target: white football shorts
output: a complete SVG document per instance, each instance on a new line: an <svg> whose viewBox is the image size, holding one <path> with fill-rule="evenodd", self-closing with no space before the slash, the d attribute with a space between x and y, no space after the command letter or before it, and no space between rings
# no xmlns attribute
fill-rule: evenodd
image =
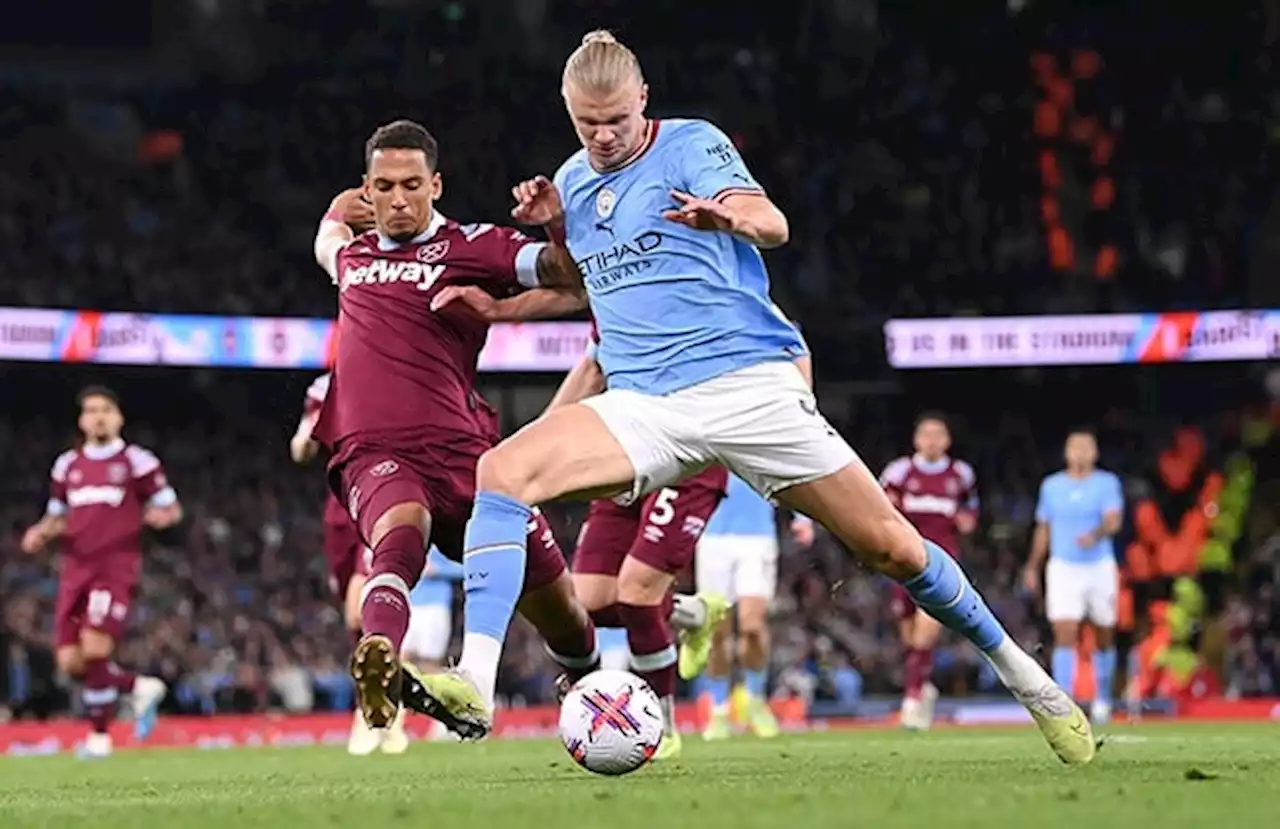
<svg viewBox="0 0 1280 829"><path fill-rule="evenodd" d="M1076 563L1056 559L1051 556L1046 566L1045 577L1045 596L1046 616L1050 622L1078 622L1087 620L1100 627L1113 628L1117 622L1119 593L1119 575L1116 560L1110 557L1096 562Z"/></svg>
<svg viewBox="0 0 1280 829"><path fill-rule="evenodd" d="M630 502L717 462L726 466L766 497L792 486L816 480L836 472L857 458L854 451L817 409L816 400L793 362L776 360L741 369L664 396L648 395L630 389L610 390L582 402L596 411L626 452L637 474L632 490L618 501Z"/></svg>
<svg viewBox="0 0 1280 829"><path fill-rule="evenodd" d="M776 593L779 546L776 537L752 535L703 535L698 544L694 565L696 586L699 591L718 592L732 603L744 598L761 598L771 602Z"/></svg>
<svg viewBox="0 0 1280 829"><path fill-rule="evenodd" d="M452 604L412 605L409 624L402 646L402 653L409 658L417 658L439 662L443 661L448 652L452 631Z"/></svg>

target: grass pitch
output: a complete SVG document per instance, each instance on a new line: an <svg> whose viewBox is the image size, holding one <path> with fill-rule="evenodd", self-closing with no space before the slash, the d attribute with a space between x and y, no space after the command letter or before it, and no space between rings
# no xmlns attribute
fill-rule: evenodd
<svg viewBox="0 0 1280 829"><path fill-rule="evenodd" d="M744 737L714 745L687 738L684 758L621 778L597 778L575 767L557 743L512 741L476 745L422 744L400 757L349 758L341 748L312 748L123 752L106 761L85 764L70 757L0 758L0 827L208 829L362 827L542 829L698 829L815 829L857 827L946 829L1008 827L1094 829L1152 827L1275 826L1280 801L1280 726L1261 724L1115 727L1094 765L1077 770L1059 765L1033 730L945 729L919 735L873 730L790 736L766 742Z"/></svg>

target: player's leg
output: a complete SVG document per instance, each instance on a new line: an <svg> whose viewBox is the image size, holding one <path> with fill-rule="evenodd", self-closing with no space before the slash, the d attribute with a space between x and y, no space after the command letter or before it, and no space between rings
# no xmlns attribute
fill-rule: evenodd
<svg viewBox="0 0 1280 829"><path fill-rule="evenodd" d="M329 567L330 587L343 612L345 625L351 634L352 646L358 644L360 637L360 593L367 575L369 562L364 561L366 549L353 522L348 519L344 524L338 524L331 520L324 523L323 540L324 554ZM362 574L360 579L354 578L358 572Z"/></svg>
<svg viewBox="0 0 1280 829"><path fill-rule="evenodd" d="M467 595L467 617L484 615L484 639L465 640L459 670L482 678L493 674L522 585L511 581L511 574L522 572L526 563L527 527L533 515L531 505L569 494L586 499L633 489L638 475L632 457L645 458L641 482L660 476L672 481L679 476L680 463L668 442L648 442L661 415L654 413L652 401L642 395L607 392L590 400L596 407L578 404L557 409L528 425L484 454L477 467L475 504L464 537ZM624 425L632 427L629 432L615 438ZM466 694L452 701L462 706ZM596 410L603 405L610 412L603 414ZM606 417L616 422L606 426ZM483 593L483 602L473 601Z"/></svg>
<svg viewBox="0 0 1280 829"><path fill-rule="evenodd" d="M725 614L715 626L699 656L705 668L703 672L704 686L710 699L710 715L703 731L703 739L714 740L728 738L732 732L731 701L733 660L733 632L734 620ZM699 542L694 562L695 582L700 594L709 593L725 597L725 604L736 601L735 587L738 550L729 536L704 536ZM686 641L681 654L683 660L689 647Z"/></svg>
<svg viewBox="0 0 1280 829"><path fill-rule="evenodd" d="M422 673L437 672L443 669L449 646L452 632L452 598L442 597L440 601L423 604L412 605L409 625L402 647L401 655L402 665L412 665ZM406 751L411 741L404 727L405 709L402 710L385 734L378 747L384 754L400 754ZM432 739L445 733L444 725L436 721L427 738Z"/></svg>
<svg viewBox="0 0 1280 829"><path fill-rule="evenodd" d="M745 694L744 717L754 734L771 739L781 732L768 703L768 685L771 645L768 610L776 592L778 547L776 539L769 537L741 537L741 552L735 578L735 604L738 622L737 639L737 655Z"/></svg>
<svg viewBox="0 0 1280 829"><path fill-rule="evenodd" d="M898 582L891 582L890 610L896 622L897 631L903 650L903 697L900 709L900 725L907 730L916 730L922 727L921 716L924 678L920 668L920 659L914 647L914 638L916 621L920 613L909 593Z"/></svg>
<svg viewBox="0 0 1280 829"><path fill-rule="evenodd" d="M329 558L335 594L341 598L345 624L354 648L359 645L361 637L361 599L372 557L372 551L361 542L354 525L349 523L345 526L326 525L326 553ZM347 749L353 756L366 756L378 748L387 733L383 729L371 729L358 705L353 713Z"/></svg>
<svg viewBox="0 0 1280 829"><path fill-rule="evenodd" d="M385 452L357 456L332 473L338 474L343 502L350 505L358 530L373 551L369 575L361 594L361 627L363 634L352 656L351 673L356 686L357 706L370 728L385 729L394 721L400 708L403 680L399 654L409 623L410 591L425 567L427 543L431 527L430 499L422 480Z"/></svg>
<svg viewBox="0 0 1280 829"><path fill-rule="evenodd" d="M1119 603L1119 579L1118 566L1112 558L1091 567L1091 588L1087 598L1087 616L1094 626L1095 644L1092 659L1095 681L1095 693L1090 716L1097 725L1109 722L1114 702L1114 688L1117 665L1115 632Z"/></svg>
<svg viewBox="0 0 1280 829"><path fill-rule="evenodd" d="M565 681L570 684L598 668L600 656L595 624L590 613L576 595L574 578L569 572L550 526L540 511L535 510L534 521L528 536L528 565L518 611L541 635L551 658L563 669Z"/></svg>
<svg viewBox="0 0 1280 829"><path fill-rule="evenodd" d="M83 706L87 714L90 706L84 701L85 687L85 673L84 656L80 643L80 630L83 625L85 604L87 597L87 587L64 577L59 580L59 588L55 612L56 660L60 671L79 686ZM109 755L111 751L110 735L98 731L90 718L90 730L84 742L79 748L80 755L90 759Z"/></svg>
<svg viewBox="0 0 1280 829"><path fill-rule="evenodd" d="M640 505L624 506L607 499L598 499L591 502L575 548L572 564L572 575L574 590L579 600L590 614L597 628L623 628L624 624L617 608L617 577L625 557L635 537L640 520Z"/></svg>
<svg viewBox="0 0 1280 829"><path fill-rule="evenodd" d="M991 662L1001 680L1028 709L1053 749L1064 762L1089 762L1096 749L1087 719L1073 701L1007 633L955 561L941 547L923 538L890 502L874 476L819 412L812 394L795 368L772 363L702 384L689 403L703 413L713 448L726 463L761 492L820 522L871 568L902 583L917 604L949 628L968 638Z"/></svg>
<svg viewBox="0 0 1280 829"><path fill-rule="evenodd" d="M909 630L909 637L906 641L906 681L908 692L914 691L916 703L913 716L908 718L904 704L903 726L908 728L922 730L931 728L938 691L931 681L933 654L939 640L942 628L939 622L922 610L916 609Z"/></svg>
<svg viewBox="0 0 1280 829"><path fill-rule="evenodd" d="M502 555L488 556L492 549L476 548L468 552L464 561L466 583L463 652L457 668L441 673L416 676L410 694L416 709L444 722L450 730L464 739L482 739L492 727L497 670L510 617L518 609L544 639L549 654L565 671L567 683L598 668L599 656L594 623L574 594L572 580L553 534L544 517L535 508L524 528L519 560L507 560ZM513 573L492 571L505 563L519 565L514 574L523 580L513 591L507 583ZM517 600L508 607L508 593L515 592Z"/></svg>
<svg viewBox="0 0 1280 829"><path fill-rule="evenodd" d="M635 671L653 688L663 706L665 747L659 750L662 758L669 758L679 751L679 739L674 716L674 703L677 681L677 652L674 635L670 626L667 602L677 573L686 563L696 539L690 539L687 554L681 542L684 513L681 489L665 487L648 496L637 513L637 520L631 529L628 551L620 566L617 583L618 613L626 628Z"/></svg>
<svg viewBox="0 0 1280 829"><path fill-rule="evenodd" d="M362 611L361 597L369 577L367 568L363 571L359 571L352 574L347 584L343 604L343 611L344 621L353 643L358 643L361 637ZM372 550L361 546L359 556L368 561L368 567L372 566Z"/></svg>
<svg viewBox="0 0 1280 829"><path fill-rule="evenodd" d="M86 752L92 753L93 748L105 748L106 753L110 752L109 724L114 721L121 696L129 696L135 723L135 734L140 739L147 738L155 727L158 706L167 692L164 683L156 677L137 676L119 666L114 660L115 644L126 630L132 586L110 579L93 583L87 594L83 625L80 631L80 650L84 664L84 673L82 698L92 731L92 743L86 742Z"/></svg>
<svg viewBox="0 0 1280 829"><path fill-rule="evenodd" d="M1004 685L1027 707L1053 749L1064 762L1081 763L1092 760L1096 747L1087 720L1076 704L1006 632L957 563L935 543L922 538L890 502L869 470L855 456L844 468L817 480L788 487L777 494L780 501L820 522L871 568L900 582L916 603L948 628L966 637L988 658Z"/></svg>
<svg viewBox="0 0 1280 829"><path fill-rule="evenodd" d="M1087 613L1087 582L1080 577L1080 568L1067 562L1051 559L1045 567L1045 613L1052 629L1053 645L1050 665L1054 681L1070 694L1074 695L1080 626Z"/></svg>

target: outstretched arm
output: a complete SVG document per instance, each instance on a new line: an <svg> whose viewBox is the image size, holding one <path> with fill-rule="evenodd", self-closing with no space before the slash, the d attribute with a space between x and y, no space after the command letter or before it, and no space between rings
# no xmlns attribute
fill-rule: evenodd
<svg viewBox="0 0 1280 829"><path fill-rule="evenodd" d="M603 392L605 388L605 376L592 350L584 356L566 376L547 408L548 412L560 407L570 405Z"/></svg>
<svg viewBox="0 0 1280 829"><path fill-rule="evenodd" d="M455 302L462 302L481 318L489 322L516 322L565 316L587 308L587 299L580 271L566 248L553 242L548 244L539 243L536 260L532 269L537 287L531 287L512 297L498 299L477 286L447 285L432 298L431 309L437 311ZM521 284L530 285L534 282L524 277Z"/></svg>
<svg viewBox="0 0 1280 829"><path fill-rule="evenodd" d="M310 413L302 415L295 433L290 442L290 454L293 461L298 464L305 464L315 457L320 445L311 436L318 418L318 413Z"/></svg>

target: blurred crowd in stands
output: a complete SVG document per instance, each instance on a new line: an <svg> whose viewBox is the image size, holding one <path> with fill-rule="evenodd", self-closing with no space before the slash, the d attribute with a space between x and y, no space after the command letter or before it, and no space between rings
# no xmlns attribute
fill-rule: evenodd
<svg viewBox="0 0 1280 829"><path fill-rule="evenodd" d="M51 93L47 82L0 84L0 305L241 314L332 315L334 296L310 258L313 227L334 192L359 180L363 139L379 123L401 115L421 119L441 140L446 212L464 219L505 217L509 184L532 172L550 172L576 146L558 96L560 62L587 25L610 24L639 52L652 89L652 114L707 116L727 130L792 220L792 244L768 255L780 304L805 324L824 381L866 380L887 375L875 330L885 316L1067 312L1249 306L1276 176L1270 149L1280 105L1265 41L1277 31L1272 3L1238 16L1128 2L1085 15L1048 3L841 0L763 7L745 16L734 5L513 0L514 10L468 3L433 4L431 14L319 0L309 4L261 2L262 15L206 23L203 40L161 80ZM976 463L985 517L965 561L1000 615L1022 640L1040 636L1035 602L1017 591L1039 477L1055 468L1065 430L1086 422L1100 427L1104 462L1131 486L1125 570L1133 606L1127 633L1143 690L1167 689L1174 648L1206 655L1231 694L1280 692L1276 433L1263 430L1268 403L1225 369L1216 395L1155 392L1187 381L1173 370L1138 384L1127 372L910 377L901 396L840 401L844 431L874 467L907 450L911 420L923 405L955 413L958 454ZM171 710L347 707L345 635L319 559L321 472L289 465L284 444L308 377L103 373L100 379L138 384L125 398L132 439L160 453L188 508L180 534L153 540L126 660L172 681ZM69 440L71 382L62 377L37 394L26 371L5 380L4 398L28 401L0 418L0 656L1 708L30 714L65 704L49 656L50 561L21 559L16 534L40 512L50 462ZM775 687L782 693L845 701L895 688L902 665L882 589L827 538L808 555L786 553L776 617ZM548 700L551 677L537 641L522 632L509 642L501 693L516 702ZM993 687L969 649L951 646L939 656L939 683L950 693ZM1253 471L1234 529L1216 521L1221 490L1239 500L1241 456ZM559 540L570 547L582 509L553 507ZM1205 568L1198 552L1222 532L1230 554ZM1050 243L1059 228L1074 252L1064 260ZM671 33L678 13L689 35Z"/></svg>

